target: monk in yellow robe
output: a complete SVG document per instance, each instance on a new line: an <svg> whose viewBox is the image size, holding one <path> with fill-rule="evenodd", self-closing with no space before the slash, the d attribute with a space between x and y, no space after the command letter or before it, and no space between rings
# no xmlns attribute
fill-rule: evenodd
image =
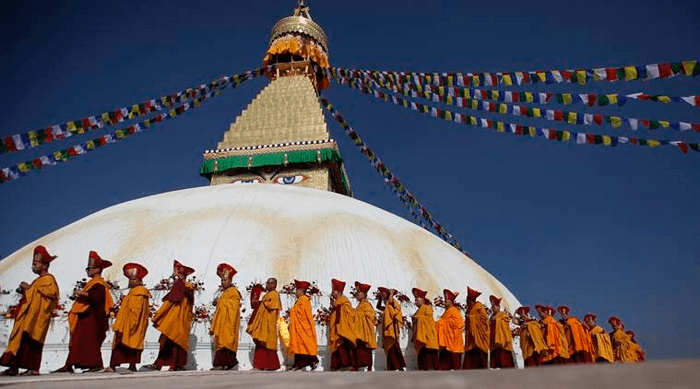
<svg viewBox="0 0 700 389"><path fill-rule="evenodd" d="M615 361L624 363L637 362L638 357L637 350L629 336L624 330L624 326L619 318L613 316L608 320L613 329L612 333L610 335L613 348L613 353Z"/></svg>
<svg viewBox="0 0 700 389"><path fill-rule="evenodd" d="M278 320L280 312L282 308L279 294L276 290L278 281L274 278L269 278L266 283L266 292L262 299L254 302L255 313L248 325L246 331L253 339L255 343L255 349L253 363L253 368L260 370L278 370L280 366L279 358L277 353L278 337Z"/></svg>
<svg viewBox="0 0 700 389"><path fill-rule="evenodd" d="M461 367L461 358L464 351L464 339L463 335L465 323L459 310L455 305L455 300L459 293L444 289L443 291L445 308L444 312L436 324L436 328L438 339L440 367L441 370L459 370Z"/></svg>
<svg viewBox="0 0 700 389"><path fill-rule="evenodd" d="M90 279L80 291L75 291L73 296L74 302L69 313L68 320L70 331L69 353L64 366L54 371L54 373L73 373L73 367L93 372L103 370L101 347L106 337L106 333L109 328L109 315L113 305L113 301L106 283L101 274L104 269L110 267L112 263L101 258L97 252L90 250L86 271Z"/></svg>
<svg viewBox="0 0 700 389"><path fill-rule="evenodd" d="M163 303L153 316L153 326L162 333L159 339L160 349L157 358L153 364L145 365L145 369L159 370L164 366L168 365L171 371L184 370L187 363L191 325L193 320L194 290L196 286L186 281L186 277L192 274L195 270L182 264L175 259L173 267L173 283L171 289L162 299Z"/></svg>
<svg viewBox="0 0 700 389"><path fill-rule="evenodd" d="M502 299L492 295L489 298L491 303L490 334L490 342L491 346L490 363L490 368L511 368L515 367L513 355L513 340L510 325L512 319L509 313L501 310L500 304Z"/></svg>
<svg viewBox="0 0 700 389"><path fill-rule="evenodd" d="M490 330L489 319L486 307L475 299L482 293L469 287L467 289L467 310L466 321L465 348L463 369L484 369L488 368L488 354L490 347Z"/></svg>
<svg viewBox="0 0 700 389"><path fill-rule="evenodd" d="M336 279L332 279L331 310L329 329L329 348L331 352L331 362L330 366L331 370L357 370L357 364L355 350L357 335L355 332L355 323L354 310L349 300L343 293L345 286L345 282Z"/></svg>
<svg viewBox="0 0 700 389"><path fill-rule="evenodd" d="M293 280L296 288L295 293L297 299L294 305L290 310L289 315L289 321L290 343L289 351L294 354L294 361L293 370L300 370L308 367L314 371L318 365L318 361L317 339L315 327L315 321L311 309L311 303L307 291L311 286L310 282Z"/></svg>
<svg viewBox="0 0 700 389"><path fill-rule="evenodd" d="M372 285L362 283L355 281L355 287L357 292L355 297L359 302L355 310L355 332L357 337L356 346L356 368L366 367L368 372L372 370L373 362L372 351L377 348L376 327L378 323L374 308L367 299L367 294Z"/></svg>
<svg viewBox="0 0 700 389"><path fill-rule="evenodd" d="M549 351L542 359L542 364L565 364L569 358L568 347L568 342L566 342L563 326L559 322L554 319L553 315L555 311L554 308L545 306L537 305L536 308L541 318L541 324L543 328L545 338Z"/></svg>
<svg viewBox="0 0 700 389"><path fill-rule="evenodd" d="M439 349L437 335L436 326L433 314L433 310L427 298L427 291L417 288L413 288L412 293L414 297L417 310L413 316L413 341L417 356L417 364L419 370L440 370L438 352Z"/></svg>
<svg viewBox="0 0 700 389"><path fill-rule="evenodd" d="M635 333L629 330L625 332L629 337L631 341L632 342L631 347L636 354L637 356L637 362L641 362L645 361L645 353L643 349L639 345L636 341L634 337L635 337Z"/></svg>
<svg viewBox="0 0 700 389"><path fill-rule="evenodd" d="M586 329L590 334L593 347L593 358L595 362L602 363L610 363L614 362L614 358L611 340L609 334L601 327L596 322L597 316L593 314L587 314L584 318L584 322Z"/></svg>
<svg viewBox="0 0 700 389"><path fill-rule="evenodd" d="M400 305L395 296L398 292L394 289L390 289L383 287L379 287L380 297L377 303L377 307L382 313L382 342L387 362L387 370L393 371L404 370L406 366L405 360L399 344L400 330L403 325L403 317Z"/></svg>
<svg viewBox="0 0 700 389"><path fill-rule="evenodd" d="M141 355L144 348L144 341L149 321L149 300L151 296L148 290L143 284L143 278L149 273L145 267L136 263L128 263L123 266L123 273L128 279L129 292L122 301L112 328L114 335L110 365L105 372L116 372L116 367L124 363L128 363L130 371L136 372L136 364L141 362Z"/></svg>
<svg viewBox="0 0 700 389"><path fill-rule="evenodd" d="M519 328L517 329L520 339L520 345L525 367L534 367L542 364L542 359L549 353L549 349L545 341L540 323L534 318L529 315L530 307L522 306L517 309L518 320Z"/></svg>
<svg viewBox="0 0 700 389"><path fill-rule="evenodd" d="M569 347L569 353L571 362L575 364L588 363L593 363L593 347L590 335L584 328L578 318L569 315L570 309L568 306L562 305L556 309L559 311Z"/></svg>
<svg viewBox="0 0 700 389"><path fill-rule="evenodd" d="M216 307L211 324L210 333L213 337L214 347L215 351L212 370L230 370L238 365L237 354L237 350L239 341L241 296L239 292L232 282L232 277L238 272L229 264L223 263L218 265L217 270L217 274L221 280L220 288L221 293L216 302Z"/></svg>
<svg viewBox="0 0 700 389"><path fill-rule="evenodd" d="M19 368L28 369L21 375L39 375L44 343L51 321L53 311L57 307L59 298L59 290L55 278L49 272L49 265L57 257L50 255L44 246L35 246L31 268L32 272L39 276L30 284L22 282L18 288L23 295L19 305L15 307L14 324L10 334L7 347L0 360L0 365L9 367L0 374L8 376L19 375Z"/></svg>

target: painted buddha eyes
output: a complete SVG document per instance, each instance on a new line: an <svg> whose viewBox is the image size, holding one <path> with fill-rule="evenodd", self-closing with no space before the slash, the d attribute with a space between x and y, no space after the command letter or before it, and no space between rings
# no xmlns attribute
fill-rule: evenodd
<svg viewBox="0 0 700 389"><path fill-rule="evenodd" d="M255 184L262 183L264 179L260 178L247 178L245 179L238 179L233 181L232 184Z"/></svg>
<svg viewBox="0 0 700 389"><path fill-rule="evenodd" d="M302 175L289 175L291 176L287 176L275 177L273 181L274 183L279 184L288 185L300 183L306 180L307 178L306 176Z"/></svg>

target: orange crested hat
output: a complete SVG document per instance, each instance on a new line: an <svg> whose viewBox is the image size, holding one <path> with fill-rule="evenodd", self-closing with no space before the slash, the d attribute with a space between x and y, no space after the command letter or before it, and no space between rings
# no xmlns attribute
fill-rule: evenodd
<svg viewBox="0 0 700 389"><path fill-rule="evenodd" d="M530 310L530 307L528 306L522 306L518 308L517 307L516 313L520 315L522 315L529 314Z"/></svg>
<svg viewBox="0 0 700 389"><path fill-rule="evenodd" d="M481 292L476 290L469 287L467 287L467 300L475 300L482 294Z"/></svg>
<svg viewBox="0 0 700 389"><path fill-rule="evenodd" d="M457 297L459 294L459 292L455 292L451 291L448 289L444 289L443 292L444 297L447 301L448 300L454 301Z"/></svg>
<svg viewBox="0 0 700 389"><path fill-rule="evenodd" d="M621 320L618 318L614 316L612 316L608 319L608 323L618 325L622 324Z"/></svg>
<svg viewBox="0 0 700 389"><path fill-rule="evenodd" d="M565 305L561 305L556 309L562 314L566 314L568 315L571 309L567 306Z"/></svg>
<svg viewBox="0 0 700 389"><path fill-rule="evenodd" d="M39 245L34 248L33 257L34 260L37 260L43 264L47 265L54 260L58 256L53 256L49 254L46 248L42 245Z"/></svg>
<svg viewBox="0 0 700 389"><path fill-rule="evenodd" d="M331 281L332 285L332 290L334 290L338 291L342 293L344 290L346 283L337 279L333 278Z"/></svg>
<svg viewBox="0 0 700 389"><path fill-rule="evenodd" d="M598 317L594 314L589 313L584 316L584 321L590 318L591 319L596 320L597 318Z"/></svg>
<svg viewBox="0 0 700 389"><path fill-rule="evenodd" d="M362 292L366 294L370 290L371 286L372 285L367 284L364 284L357 281L355 281L355 287L357 291Z"/></svg>
<svg viewBox="0 0 700 389"><path fill-rule="evenodd" d="M412 293L415 298L421 298L425 299L427 295L427 291L414 287L412 290Z"/></svg>
<svg viewBox="0 0 700 389"><path fill-rule="evenodd" d="M141 280L148 274L148 270L144 266L137 263L128 263L123 266L123 273L125 277L130 278L134 277Z"/></svg>
<svg viewBox="0 0 700 389"><path fill-rule="evenodd" d="M195 272L195 270L180 263L178 260L174 260L174 262L173 266L174 270L181 274L185 276L187 276Z"/></svg>
<svg viewBox="0 0 700 389"><path fill-rule="evenodd" d="M502 300L502 298L499 298L493 295L490 295L489 298L490 301L492 306L498 305L499 307Z"/></svg>
<svg viewBox="0 0 700 389"><path fill-rule="evenodd" d="M233 277L236 273L237 275L237 270L230 265L226 263L222 263L218 265L216 270L217 274L220 278L226 278Z"/></svg>
<svg viewBox="0 0 700 389"><path fill-rule="evenodd" d="M295 278L294 283L295 287L298 289L309 289L311 285L308 281L304 281L296 280Z"/></svg>
<svg viewBox="0 0 700 389"><path fill-rule="evenodd" d="M94 267L102 269L108 268L109 267L113 264L109 261L102 259L96 251L90 251L89 254L88 263L88 267Z"/></svg>

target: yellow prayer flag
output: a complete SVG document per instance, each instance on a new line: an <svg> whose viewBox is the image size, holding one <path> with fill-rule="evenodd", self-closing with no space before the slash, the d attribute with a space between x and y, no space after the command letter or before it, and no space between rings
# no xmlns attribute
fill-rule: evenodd
<svg viewBox="0 0 700 389"><path fill-rule="evenodd" d="M567 122L570 124L576 124L577 120L577 113L575 112L568 112L567 118Z"/></svg>
<svg viewBox="0 0 700 389"><path fill-rule="evenodd" d="M417 84L416 87L416 91L420 93L421 92L423 92L423 86L421 84Z"/></svg>
<svg viewBox="0 0 700 389"><path fill-rule="evenodd" d="M608 98L610 106L618 103L618 94L607 94L606 97Z"/></svg>
<svg viewBox="0 0 700 389"><path fill-rule="evenodd" d="M90 140L86 142L86 145L87 149L91 150L95 148L95 144L93 140Z"/></svg>
<svg viewBox="0 0 700 389"><path fill-rule="evenodd" d="M409 104L409 101L407 100L403 100L403 104L402 104L404 108L408 108ZM449 101L449 98L448 99Z"/></svg>
<svg viewBox="0 0 700 389"><path fill-rule="evenodd" d="M653 148L654 147L660 146L662 144L657 140L647 140L647 142L648 146Z"/></svg>
<svg viewBox="0 0 700 389"><path fill-rule="evenodd" d="M497 101L499 98L499 91L497 90L492 90L491 93L491 99L495 101Z"/></svg>
<svg viewBox="0 0 700 389"><path fill-rule="evenodd" d="M694 60L690 61L682 61L682 65L685 72L685 74L689 76L693 74L694 67L697 65L697 60Z"/></svg>
<svg viewBox="0 0 700 389"><path fill-rule="evenodd" d="M577 70L576 72L579 85L585 85L587 81L586 77L587 77L586 71L584 70Z"/></svg>
<svg viewBox="0 0 700 389"><path fill-rule="evenodd" d="M499 121L499 122L496 123L496 126L497 132L504 132L505 130L505 125L504 123Z"/></svg>
<svg viewBox="0 0 700 389"><path fill-rule="evenodd" d="M507 86L512 86L512 79L510 75L508 74L506 74L502 76L503 83Z"/></svg>
<svg viewBox="0 0 700 389"><path fill-rule="evenodd" d="M477 122L476 117L470 116L470 122L472 126L476 126L477 124Z"/></svg>
<svg viewBox="0 0 700 389"><path fill-rule="evenodd" d="M534 101L533 93L529 92L525 92L525 101L530 103Z"/></svg>
<svg viewBox="0 0 700 389"><path fill-rule="evenodd" d="M499 104L499 108L498 112L501 114L505 114L508 113L508 106L506 104L502 103Z"/></svg>
<svg viewBox="0 0 700 389"><path fill-rule="evenodd" d="M478 87L480 85L480 81L478 75L474 75L472 78L472 82L473 86Z"/></svg>
<svg viewBox="0 0 700 389"><path fill-rule="evenodd" d="M530 136L533 138L535 138L537 134L536 128L531 126L528 127L528 128Z"/></svg>
<svg viewBox="0 0 700 389"><path fill-rule="evenodd" d="M104 123L110 123L111 125L111 120L108 113L103 113L102 115L101 113L101 118Z"/></svg>
<svg viewBox="0 0 700 389"><path fill-rule="evenodd" d="M665 95L660 95L659 97L658 95L658 100L664 103L668 103L672 101L670 97Z"/></svg>
<svg viewBox="0 0 700 389"><path fill-rule="evenodd" d="M429 107L425 105L424 106L423 104L422 109L424 113L429 113Z"/></svg>
<svg viewBox="0 0 700 389"><path fill-rule="evenodd" d="M135 105L133 105L131 110L128 116L129 118L130 119L131 119L138 116L139 114L139 107L136 103Z"/></svg>
<svg viewBox="0 0 700 389"><path fill-rule="evenodd" d="M440 96L444 96L445 94L445 90L444 86L439 86L438 89L438 95Z"/></svg>
<svg viewBox="0 0 700 389"><path fill-rule="evenodd" d="M611 137L607 135L604 135L602 136L603 140L603 144L607 146L610 146L612 142Z"/></svg>
<svg viewBox="0 0 700 389"><path fill-rule="evenodd" d="M32 146L38 146L39 144L36 132L32 131L31 130L28 134L29 139L31 147Z"/></svg>
<svg viewBox="0 0 700 389"><path fill-rule="evenodd" d="M426 84L431 84L431 77L430 75L427 75L425 76Z"/></svg>
<svg viewBox="0 0 700 389"><path fill-rule="evenodd" d="M620 127L622 123L622 119L620 117L612 116L610 118L610 122L613 127L614 128L618 128Z"/></svg>
<svg viewBox="0 0 700 389"><path fill-rule="evenodd" d="M571 134L569 131L564 130L563 133L562 137L562 141L566 141L570 140Z"/></svg>
<svg viewBox="0 0 700 389"><path fill-rule="evenodd" d="M475 110L478 109L478 104L479 104L478 100L474 99L471 99L471 109Z"/></svg>
<svg viewBox="0 0 700 389"><path fill-rule="evenodd" d="M63 156L61 152L59 151L57 151L53 153L54 158L56 161L60 161L63 160Z"/></svg>
<svg viewBox="0 0 700 389"><path fill-rule="evenodd" d="M19 165L18 163L18 168L21 172L25 173L29 171L30 169L30 167L25 163L20 163Z"/></svg>
<svg viewBox="0 0 700 389"><path fill-rule="evenodd" d="M445 120L450 121L454 120L453 119L451 111L445 111Z"/></svg>
<svg viewBox="0 0 700 389"><path fill-rule="evenodd" d="M446 98L446 104L449 105L454 105L453 96L449 96L449 94ZM406 101L406 104L408 104L408 101Z"/></svg>
<svg viewBox="0 0 700 389"><path fill-rule="evenodd" d="M533 117L537 117L535 118L541 117L541 112L540 108L534 107L532 108L533 116Z"/></svg>
<svg viewBox="0 0 700 389"><path fill-rule="evenodd" d="M536 72L537 77L538 77L541 82L546 82L546 73L544 72Z"/></svg>
<svg viewBox="0 0 700 389"><path fill-rule="evenodd" d="M638 78L638 74L636 68L633 66L626 66L628 67L624 67L625 79L627 81L634 80Z"/></svg>
<svg viewBox="0 0 700 389"><path fill-rule="evenodd" d="M664 128L669 128L670 126L670 122L664 120L660 120L658 121L660 125Z"/></svg>
<svg viewBox="0 0 700 389"><path fill-rule="evenodd" d="M454 86L454 84L453 80L454 76L448 76L447 79L447 85L450 87Z"/></svg>
<svg viewBox="0 0 700 389"><path fill-rule="evenodd" d="M563 104L566 105L572 104L572 95L569 93L563 93L562 96Z"/></svg>

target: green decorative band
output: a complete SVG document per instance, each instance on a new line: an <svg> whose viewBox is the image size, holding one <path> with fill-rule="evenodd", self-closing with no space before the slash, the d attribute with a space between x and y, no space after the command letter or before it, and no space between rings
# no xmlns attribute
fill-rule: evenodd
<svg viewBox="0 0 700 389"><path fill-rule="evenodd" d="M284 152L276 152L265 154L231 156L213 160L204 160L200 174L203 175L209 175L214 173L236 168L247 168L267 166L279 166L297 163L319 163L331 161L341 163L343 160L336 148L326 148L325 149L292 151Z"/></svg>

